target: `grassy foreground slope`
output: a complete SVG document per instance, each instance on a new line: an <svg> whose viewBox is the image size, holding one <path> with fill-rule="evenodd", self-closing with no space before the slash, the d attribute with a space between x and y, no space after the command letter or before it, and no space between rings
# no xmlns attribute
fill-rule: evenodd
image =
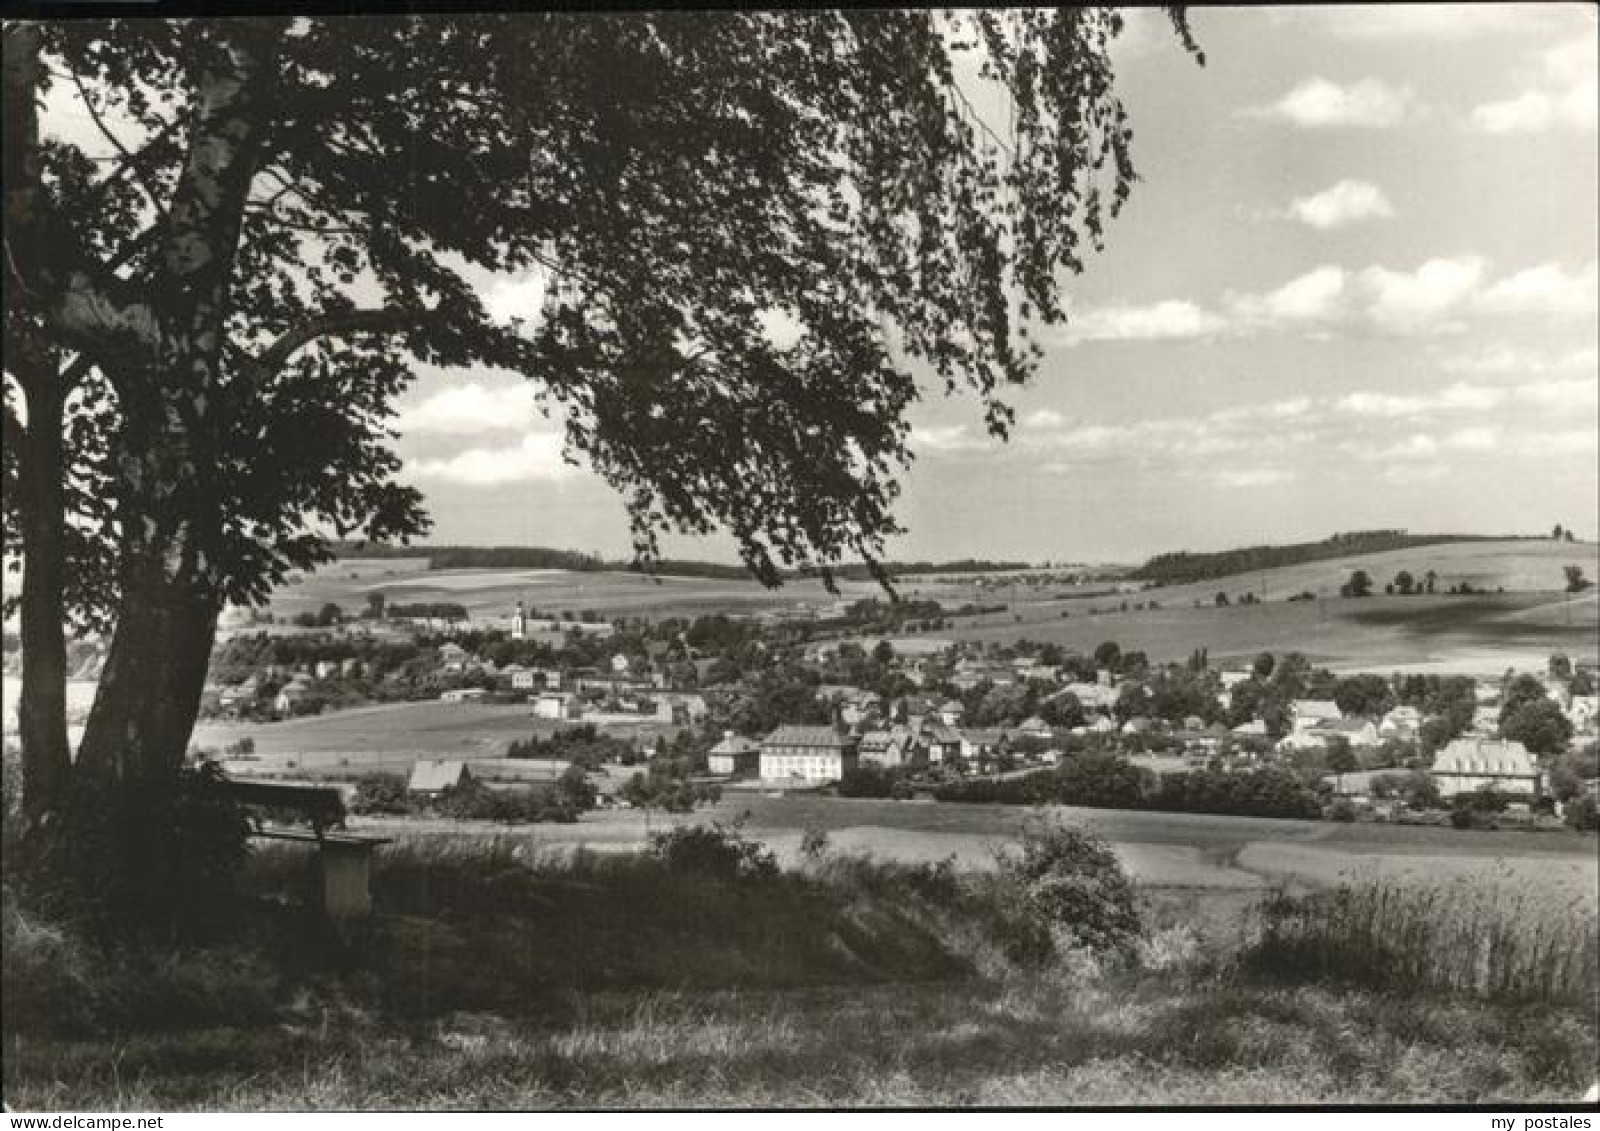
<svg viewBox="0 0 1600 1131"><path fill-rule="evenodd" d="M5 913L5 1101L18 1109L267 1109L1021 1105L1572 1101L1592 1083L1596 1053L1594 921L1553 905L1503 905L1441 890L1423 904L1384 887L1304 900L1145 888L1140 938L1122 957L1039 936L1029 901L989 878L824 852L792 872L712 876L649 856L540 856L519 843L429 840L383 853L374 888L381 914L341 957L329 962L281 912L261 917L246 940L149 962L102 954L7 903ZM288 853L264 853L252 865L253 888L270 895L299 871Z"/></svg>

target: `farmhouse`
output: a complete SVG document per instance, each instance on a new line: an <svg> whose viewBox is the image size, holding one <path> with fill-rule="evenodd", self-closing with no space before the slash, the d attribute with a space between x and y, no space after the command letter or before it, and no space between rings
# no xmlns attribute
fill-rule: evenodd
<svg viewBox="0 0 1600 1131"><path fill-rule="evenodd" d="M1381 738L1409 739L1414 737L1420 728L1422 721L1421 713L1415 706L1402 705L1394 708L1384 715L1378 727L1378 733Z"/></svg>
<svg viewBox="0 0 1600 1131"><path fill-rule="evenodd" d="M1005 748L1007 740L1006 731L999 729L966 729L960 732L961 742L961 753L963 760L970 762L986 762L994 758Z"/></svg>
<svg viewBox="0 0 1600 1131"><path fill-rule="evenodd" d="M440 694L440 701L458 703L475 701L483 699L486 694L485 689L474 687L448 690Z"/></svg>
<svg viewBox="0 0 1600 1131"><path fill-rule="evenodd" d="M730 731L724 731L724 738L708 751L708 768L710 773L721 775L746 775L758 772L760 767L761 744Z"/></svg>
<svg viewBox="0 0 1600 1131"><path fill-rule="evenodd" d="M710 710L706 700L698 694L676 693L668 693L655 695L655 716L660 721L670 723L678 722L697 723L704 719Z"/></svg>
<svg viewBox="0 0 1600 1131"><path fill-rule="evenodd" d="M829 727L784 725L779 727L762 741L760 757L760 775L763 779L780 780L798 780L814 783L840 780L846 772L854 770L858 763L858 739L838 733Z"/></svg>
<svg viewBox="0 0 1600 1131"><path fill-rule="evenodd" d="M909 729L904 726L897 725L888 730L871 730L860 735L859 754L861 762L891 768L910 765L926 765L926 749L915 742Z"/></svg>
<svg viewBox="0 0 1600 1131"><path fill-rule="evenodd" d="M1521 742L1492 740L1474 737L1458 738L1439 752L1429 773L1436 783L1442 798L1475 791L1485 786L1505 795L1534 798L1540 794L1540 773L1531 755Z"/></svg>
<svg viewBox="0 0 1600 1131"><path fill-rule="evenodd" d="M464 762L455 760L419 760L413 766L407 788L408 792L428 796L435 796L447 789L457 788L470 779L472 775Z"/></svg>
<svg viewBox="0 0 1600 1131"><path fill-rule="evenodd" d="M1054 736L1052 729L1040 716L1030 716L1017 727L1017 734L1022 737L1046 741L1052 740Z"/></svg>
<svg viewBox="0 0 1600 1131"><path fill-rule="evenodd" d="M302 676L296 676L279 691L274 701L274 706L278 713L286 715L301 713L308 707L314 695L307 680Z"/></svg>
<svg viewBox="0 0 1600 1131"><path fill-rule="evenodd" d="M1586 732L1595 728L1597 715L1600 715L1600 697L1591 696L1573 696L1565 714L1576 732Z"/></svg>
<svg viewBox="0 0 1600 1131"><path fill-rule="evenodd" d="M444 670L450 672L459 672L465 669L468 654L466 650L453 642L447 642L439 648L440 659Z"/></svg>
<svg viewBox="0 0 1600 1131"><path fill-rule="evenodd" d="M926 716L914 719L909 728L914 744L926 752L927 761L934 764L950 763L955 761L961 756L962 744L959 733L938 720L937 716Z"/></svg>
<svg viewBox="0 0 1600 1131"><path fill-rule="evenodd" d="M1302 699L1291 701L1291 711L1294 731L1299 731L1308 729L1324 721L1340 719L1342 715L1336 704L1330 700L1308 700Z"/></svg>
<svg viewBox="0 0 1600 1131"><path fill-rule="evenodd" d="M581 718L582 704L574 693L566 692L547 692L536 697L533 702L533 715L538 718L560 720L569 720Z"/></svg>

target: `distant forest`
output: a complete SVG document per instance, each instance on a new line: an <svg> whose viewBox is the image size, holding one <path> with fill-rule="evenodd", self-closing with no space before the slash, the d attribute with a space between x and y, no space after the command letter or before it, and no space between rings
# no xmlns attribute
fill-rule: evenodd
<svg viewBox="0 0 1600 1131"><path fill-rule="evenodd" d="M1130 577L1161 585L1178 584L1353 555L1415 548L1419 546L1448 543L1514 540L1521 536L1450 534L1411 534L1403 530L1371 530L1336 534L1322 541L1281 545L1263 545L1209 553L1173 552L1154 556L1133 572Z"/></svg>
<svg viewBox="0 0 1600 1131"><path fill-rule="evenodd" d="M333 548L338 558L399 559L427 558L432 570L473 568L530 569L558 569L582 572L609 571L645 572L631 560L608 561L592 553L536 547L502 546L394 546L336 541ZM884 569L891 577L946 573L975 573L1030 569L1029 563L964 559L946 563L886 563ZM655 565L655 575L740 580L749 580L751 576L743 566L691 560L663 559ZM865 564L843 564L832 569L835 578L843 580L872 580L872 574ZM783 575L789 579L816 576L814 572L790 570Z"/></svg>

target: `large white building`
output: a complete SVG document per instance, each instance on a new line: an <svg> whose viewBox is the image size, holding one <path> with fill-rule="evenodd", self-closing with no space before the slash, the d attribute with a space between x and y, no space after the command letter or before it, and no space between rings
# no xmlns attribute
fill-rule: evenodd
<svg viewBox="0 0 1600 1131"><path fill-rule="evenodd" d="M1540 771L1532 756L1521 742L1464 737L1453 741L1436 754L1434 764L1429 773L1436 783L1442 799L1473 792L1487 786L1501 794L1535 799L1540 793Z"/></svg>
<svg viewBox="0 0 1600 1131"><path fill-rule="evenodd" d="M826 726L786 726L779 727L761 742L760 775L763 779L817 784L842 779L845 773L854 770L858 763L858 739L843 735Z"/></svg>

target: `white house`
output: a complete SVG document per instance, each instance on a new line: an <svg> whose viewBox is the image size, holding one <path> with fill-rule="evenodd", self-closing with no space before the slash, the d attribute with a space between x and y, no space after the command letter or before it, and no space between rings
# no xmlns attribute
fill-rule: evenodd
<svg viewBox="0 0 1600 1131"><path fill-rule="evenodd" d="M947 726L954 727L960 726L965 713L965 707L960 701L952 698L942 703L938 708L937 715L940 721Z"/></svg>
<svg viewBox="0 0 1600 1131"><path fill-rule="evenodd" d="M472 775L464 762L456 760L418 760L413 766L407 788L408 792L426 795L437 795L446 789L457 788L470 779Z"/></svg>
<svg viewBox="0 0 1600 1131"><path fill-rule="evenodd" d="M581 717L581 703L575 693L547 692L536 697L533 702L533 715L538 718L558 720L569 720Z"/></svg>
<svg viewBox="0 0 1600 1131"><path fill-rule="evenodd" d="M440 700L444 702L460 703L481 700L487 694L483 688L472 687L448 690L440 694Z"/></svg>
<svg viewBox="0 0 1600 1131"><path fill-rule="evenodd" d="M909 729L901 724L886 730L869 730L861 735L858 751L860 761L889 768L926 763L926 749L915 742Z"/></svg>
<svg viewBox="0 0 1600 1131"><path fill-rule="evenodd" d="M312 695L312 690L304 676L296 676L281 688L274 701L274 706L279 714L295 714Z"/></svg>
<svg viewBox="0 0 1600 1131"><path fill-rule="evenodd" d="M1575 731L1586 732L1596 727L1596 718L1600 716L1600 696L1590 695L1588 696L1573 696L1565 714Z"/></svg>
<svg viewBox="0 0 1600 1131"><path fill-rule="evenodd" d="M1414 737L1420 728L1422 721L1421 712L1414 706L1402 705L1395 707L1385 714L1379 724L1378 733L1381 738L1408 739Z"/></svg>
<svg viewBox="0 0 1600 1131"><path fill-rule="evenodd" d="M731 731L724 731L724 738L708 751L708 769L712 774L725 775L743 775L757 772L760 766L761 744Z"/></svg>
<svg viewBox="0 0 1600 1131"><path fill-rule="evenodd" d="M1341 718L1342 714L1336 704L1330 700L1320 700L1298 699L1291 702L1292 727L1296 731L1306 730L1322 722Z"/></svg>

